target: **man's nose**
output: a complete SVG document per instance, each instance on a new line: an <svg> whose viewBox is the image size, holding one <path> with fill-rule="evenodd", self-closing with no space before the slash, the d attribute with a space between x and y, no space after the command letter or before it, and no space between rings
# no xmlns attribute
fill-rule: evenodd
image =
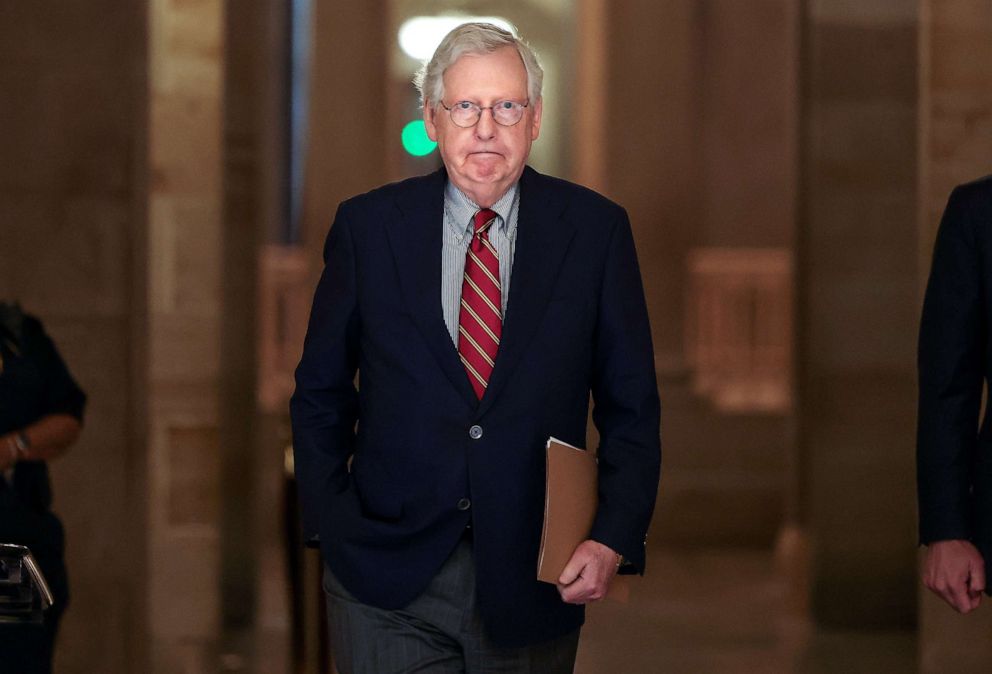
<svg viewBox="0 0 992 674"><path fill-rule="evenodd" d="M475 126L475 132L478 138L483 140L492 138L494 136L496 124L494 120L492 108L481 109L479 120Z"/></svg>

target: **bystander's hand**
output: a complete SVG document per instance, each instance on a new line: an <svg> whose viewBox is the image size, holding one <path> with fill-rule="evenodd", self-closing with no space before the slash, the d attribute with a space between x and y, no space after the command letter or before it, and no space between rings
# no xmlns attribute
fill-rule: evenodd
<svg viewBox="0 0 992 674"><path fill-rule="evenodd" d="M959 612L968 613L979 606L985 586L985 565L981 554L973 544L966 540L946 540L929 543L923 574L923 581L926 587L938 595Z"/></svg>
<svg viewBox="0 0 992 674"><path fill-rule="evenodd" d="M593 540L586 540L578 546L561 574L557 587L563 601L574 604L584 604L602 599L606 596L610 582L618 570L618 553L605 545Z"/></svg>

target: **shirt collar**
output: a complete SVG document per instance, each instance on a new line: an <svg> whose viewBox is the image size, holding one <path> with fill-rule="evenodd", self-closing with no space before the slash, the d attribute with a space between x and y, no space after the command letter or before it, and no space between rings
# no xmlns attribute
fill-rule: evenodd
<svg viewBox="0 0 992 674"><path fill-rule="evenodd" d="M446 184L445 191L445 208L452 233L460 240L474 233L473 217L480 208L477 204L449 180ZM517 199L519 191L517 182L515 183L489 208L499 216L494 226L501 229L508 238L513 238L516 222L511 222L510 213Z"/></svg>

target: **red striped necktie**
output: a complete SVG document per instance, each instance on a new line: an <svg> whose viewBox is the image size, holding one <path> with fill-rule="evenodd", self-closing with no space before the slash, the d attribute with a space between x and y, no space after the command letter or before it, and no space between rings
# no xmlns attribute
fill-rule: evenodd
<svg viewBox="0 0 992 674"><path fill-rule="evenodd" d="M482 398L492 372L501 334L502 316L501 288L498 255L488 236L489 229L496 222L497 214L489 209L482 209L474 215L474 232L466 257L460 308L458 351L471 383L478 397Z"/></svg>

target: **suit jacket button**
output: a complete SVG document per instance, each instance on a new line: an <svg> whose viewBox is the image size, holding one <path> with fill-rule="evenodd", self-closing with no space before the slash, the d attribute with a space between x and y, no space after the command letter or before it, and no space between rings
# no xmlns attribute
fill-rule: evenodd
<svg viewBox="0 0 992 674"><path fill-rule="evenodd" d="M471 439L477 440L483 437L483 430L481 426L477 425L473 425L469 430L469 435Z"/></svg>
<svg viewBox="0 0 992 674"><path fill-rule="evenodd" d="M468 510L471 506L471 501L467 498L462 498L458 500L457 505L458 510L463 511Z"/></svg>

